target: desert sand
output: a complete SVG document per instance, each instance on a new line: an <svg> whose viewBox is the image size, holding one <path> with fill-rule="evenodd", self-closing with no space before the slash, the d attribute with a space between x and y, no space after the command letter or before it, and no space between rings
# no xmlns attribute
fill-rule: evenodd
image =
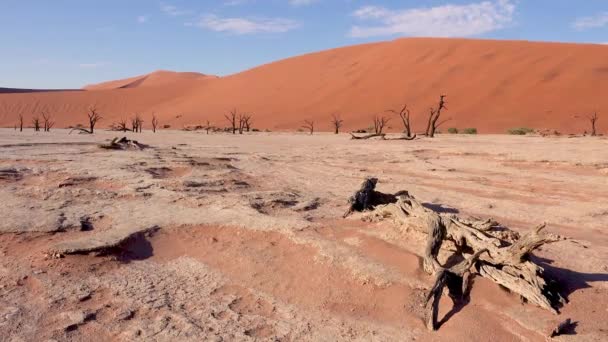
<svg viewBox="0 0 608 342"><path fill-rule="evenodd" d="M69 134L65 129L42 133L1 129L0 136L0 334L3 340L95 340L292 341L546 341L548 332L567 317L576 324L555 341L605 341L608 337L608 236L605 231L608 224L608 139L597 137L581 138L491 135L447 135L411 141L353 141L345 134L256 133L237 135L168 131L125 134L151 147L143 150L115 151L100 149L97 144L109 142L117 133L99 130L93 135ZM469 303L454 311L449 300L440 302L441 329L432 333L424 327L422 301L434 279L420 268L425 237L392 221L365 222L356 216L343 219L347 199L367 175L379 177L378 189L388 192L407 190L430 207L484 218L491 217L521 233L546 220L547 230L567 238L534 251L534 260L562 285L562 294L569 300L556 315L519 300L518 296L481 277L474 277Z"/></svg>
<svg viewBox="0 0 608 342"><path fill-rule="evenodd" d="M19 92L13 89L0 89L0 127L13 127L20 113L28 120L42 110L48 111L55 117L58 128L84 123L86 107L97 104L105 119L101 124L107 127L121 118L127 119L138 112L149 119L155 112L162 123L178 129L188 125L200 125L209 120L216 126L225 126L223 115L233 108L254 114L256 129L293 130L299 128L304 120L315 120L319 130L331 131L330 115L337 112L345 121L344 129L351 130L369 128L373 116L407 103L412 111L414 130L423 130L430 107L435 105L440 94L447 94L448 110L445 117L453 118L445 127L476 127L480 133L505 133L508 128L519 127L557 130L563 133L581 133L590 128L585 120L573 118L596 111L608 113L608 99L605 95L608 70L608 45L462 39L407 38L392 41L339 48L286 59L220 78L196 73L180 73L161 71L127 79L86 86L83 91L42 92ZM608 127L608 120L598 120L598 129L605 132ZM395 117L388 128L394 132L401 129Z"/></svg>

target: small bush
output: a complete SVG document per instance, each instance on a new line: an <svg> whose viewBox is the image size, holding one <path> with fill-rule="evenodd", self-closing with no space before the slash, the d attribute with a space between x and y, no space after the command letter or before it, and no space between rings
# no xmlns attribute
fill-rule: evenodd
<svg viewBox="0 0 608 342"><path fill-rule="evenodd" d="M260 129L254 128L252 128L251 131L254 132L260 132Z"/></svg>
<svg viewBox="0 0 608 342"><path fill-rule="evenodd" d="M463 129L462 133L465 134L476 134L478 133L476 128L466 128L464 129Z"/></svg>
<svg viewBox="0 0 608 342"><path fill-rule="evenodd" d="M164 125L163 126L164 129L168 129L171 128L171 125L166 124Z"/></svg>
<svg viewBox="0 0 608 342"><path fill-rule="evenodd" d="M447 129L448 133L453 134L458 134L458 129L453 127Z"/></svg>
<svg viewBox="0 0 608 342"><path fill-rule="evenodd" d="M527 127L521 127L517 128L513 128L508 130L508 133L512 135L524 135L535 132L533 131L535 130Z"/></svg>

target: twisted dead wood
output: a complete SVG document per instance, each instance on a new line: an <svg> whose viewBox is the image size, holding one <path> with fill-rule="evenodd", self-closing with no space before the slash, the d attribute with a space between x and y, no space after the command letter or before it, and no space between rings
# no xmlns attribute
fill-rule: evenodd
<svg viewBox="0 0 608 342"><path fill-rule="evenodd" d="M385 194L375 191L376 178L368 178L363 183L362 188L351 197L351 205L345 216L355 211L367 211L363 219L380 220L391 218L396 222L428 235L427 242L423 257L423 268L427 273L436 275L436 281L427 298L427 303L431 301L427 327L435 330L438 301L444 286L450 283L450 279L457 279L467 286L469 269L474 265L476 272L485 277L519 295L526 300L552 312L557 313L556 307L565 300L549 286L543 275L543 268L529 259L530 253L544 244L559 241L562 237L544 232L545 224L540 225L522 236L492 220L482 220L475 218L462 218L456 215L437 212L426 207L406 191L393 194ZM449 260L456 256L463 260L454 266L443 265L436 259L445 240L452 242L456 250Z"/></svg>

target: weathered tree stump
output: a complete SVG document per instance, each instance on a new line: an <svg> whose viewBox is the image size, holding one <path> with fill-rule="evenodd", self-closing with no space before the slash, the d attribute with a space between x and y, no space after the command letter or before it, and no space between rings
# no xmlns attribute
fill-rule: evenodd
<svg viewBox="0 0 608 342"><path fill-rule="evenodd" d="M560 236L544 232L545 223L522 236L492 220L481 220L476 218L466 219L453 214L437 212L424 206L406 191L402 191L395 194L384 194L375 190L377 178L368 178L363 183L360 189L349 199L350 207L344 217L355 211L368 211L364 215L363 219L378 220L391 218L399 224L403 224L427 235L427 242L423 257L423 267L425 272L436 275L435 284L427 296L428 312L427 326L433 330L437 328L437 311L439 299L446 284L451 294L455 293L453 283L462 283L462 293L466 293L471 266L475 266L475 272L519 295L527 301L557 314L557 306L565 300L548 285L543 273L543 269L529 258L531 252L544 244L563 240ZM455 265L441 265L437 258L444 241L452 242L456 250L448 260L462 259Z"/></svg>

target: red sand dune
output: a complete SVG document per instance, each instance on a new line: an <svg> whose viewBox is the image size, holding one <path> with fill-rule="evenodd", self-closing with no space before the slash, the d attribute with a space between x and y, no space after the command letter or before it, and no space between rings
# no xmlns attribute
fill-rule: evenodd
<svg viewBox="0 0 608 342"><path fill-rule="evenodd" d="M190 80L200 80L210 78L216 78L216 76L210 76L195 72L177 72L162 70L161 70L148 74L120 80L106 82L98 84L90 85L85 86L83 89L88 90L97 90L120 89L143 87L166 86L173 84Z"/></svg>
<svg viewBox="0 0 608 342"><path fill-rule="evenodd" d="M597 126L604 133L608 128L608 46L601 45L458 39L407 38L393 41L345 47L286 59L222 78L208 77L200 74L163 72L86 87L87 91L0 94L0 125L13 127L19 113L29 116L42 108L53 112L58 126L67 126L85 122L85 109L96 102L105 119L99 124L106 126L122 117L126 118L138 111L149 117L154 111L163 123L176 128L209 120L215 125L226 126L223 115L233 108L254 114L254 126L261 129L294 129L300 127L304 119L314 119L319 130L331 130L330 115L338 112L345 121L345 130L370 127L374 115L407 102L412 111L412 120L417 131L423 129L429 108L436 104L439 94L447 94L446 118L453 119L443 127L476 127L482 133L502 133L508 128L524 126L542 129L549 128L567 132L581 132L588 128L588 122L573 117L598 110L600 118ZM400 129L399 119L392 114L392 131Z"/></svg>

